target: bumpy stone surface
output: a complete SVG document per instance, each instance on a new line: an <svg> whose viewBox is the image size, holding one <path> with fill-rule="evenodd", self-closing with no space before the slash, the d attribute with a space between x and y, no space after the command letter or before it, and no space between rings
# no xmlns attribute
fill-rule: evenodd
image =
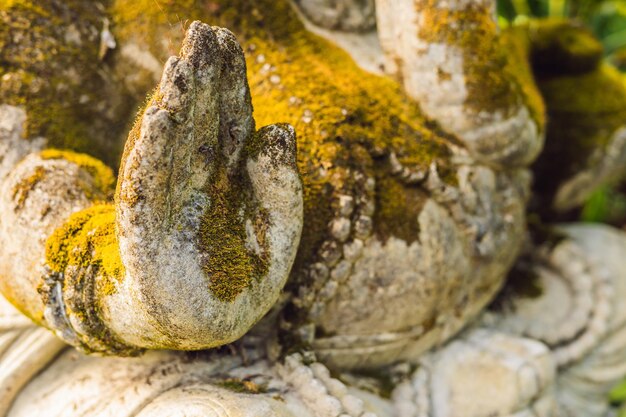
<svg viewBox="0 0 626 417"><path fill-rule="evenodd" d="M626 348L626 311L622 302L626 289L623 258L626 254L626 236L621 232L606 226L578 224L562 225L563 240L553 247L549 245L542 251L543 260L537 260L537 284L541 293L533 297L519 296L511 300L507 310L496 315L495 326L505 331L526 336L543 342L551 348L555 362L561 368L556 381L558 398L563 416L605 416L608 410L607 393L626 374L623 359Z"/></svg>
<svg viewBox="0 0 626 417"><path fill-rule="evenodd" d="M503 416L514 417L528 416L547 417L558 415L554 387L555 367L548 349L540 343L530 339L519 338L485 329L472 329L445 347L423 356L418 369L407 381L397 386L393 394L396 415L406 417L460 416L473 417Z"/></svg>
<svg viewBox="0 0 626 417"><path fill-rule="evenodd" d="M27 343L33 341L31 333L44 331L31 325L23 329L22 334L14 338L11 355L0 356L0 362L4 365L13 357L29 358L29 367L23 365L3 368L2 376L11 375L14 381L22 382L10 396L3 392L2 400L16 398L8 417L32 416L45 409L47 415L52 417L109 416L113 417L140 416L144 417L190 415L212 416L225 415L243 417L275 416L312 417L372 417L385 414L374 413L376 406L368 403L368 393L349 387L331 376L327 368L320 363L305 364L300 355L290 355L277 364L263 359L258 339L246 337L239 347L244 356L220 352L182 355L164 352L152 352L138 359L88 357L69 350L62 353L52 366L44 369L29 350ZM50 359L50 353L58 354L58 346L41 335L35 347L42 350L36 354L44 364ZM34 371L42 370L41 376L24 387L23 386ZM0 405L3 414L9 411L10 402L2 401ZM0 317L6 320L8 311L0 310ZM18 397L14 392L23 387ZM107 395L107 401L102 401L102 395Z"/></svg>
<svg viewBox="0 0 626 417"><path fill-rule="evenodd" d="M557 365L564 367L585 357L599 342L605 335L613 308L611 306L614 302L614 280L618 279L617 275L590 261L590 254L574 242L566 239L554 246L549 242L536 250L534 264L535 271L529 271L527 279L536 282L527 284L537 286L539 295L525 297L521 295L512 299L505 307L498 326L511 332L542 341L552 349Z"/></svg>
<svg viewBox="0 0 626 417"><path fill-rule="evenodd" d="M356 236L350 245L343 244L343 255L339 255L341 261L326 262L329 272L324 285L318 291L309 313L310 319L324 330L326 336L316 338L312 345L324 360L341 367L373 367L399 359L409 360L453 335L492 298L518 249L514 236L522 232L523 200L516 187L525 188L519 177L498 177L486 168L461 167L459 187L449 187L450 196L440 195L436 189L434 199L429 199L415 220L418 226L417 238L407 240L394 236L382 239L376 236ZM476 199L488 204L488 209L471 205ZM480 230L486 233L479 238ZM435 178L431 171L429 179Z"/></svg>
<svg viewBox="0 0 626 417"><path fill-rule="evenodd" d="M0 369L0 415L7 415L15 398L25 386L35 375L49 364L66 346L60 339L45 329L36 326L4 299L0 297L0 361L2 365Z"/></svg>

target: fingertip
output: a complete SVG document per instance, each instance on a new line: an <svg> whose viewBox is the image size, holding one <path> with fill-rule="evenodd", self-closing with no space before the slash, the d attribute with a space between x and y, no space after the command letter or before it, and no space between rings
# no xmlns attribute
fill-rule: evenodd
<svg viewBox="0 0 626 417"><path fill-rule="evenodd" d="M284 165L292 166L296 166L297 146L296 133L294 128L289 124L275 124L266 126L259 130L257 134L257 144L258 150L257 155L267 155L271 160Z"/></svg>
<svg viewBox="0 0 626 417"><path fill-rule="evenodd" d="M142 118L141 132L140 137L143 138L154 138L161 136L171 128L171 120L169 111L166 110L154 105L152 105L146 109Z"/></svg>
<svg viewBox="0 0 626 417"><path fill-rule="evenodd" d="M133 152L128 156L136 159L137 163L129 165L138 169L148 169L148 171L158 169L162 169L163 161L168 156L168 149L171 145L170 141L172 125L172 120L168 111L155 106L150 106L145 112L143 117L140 134L138 139L135 143Z"/></svg>
<svg viewBox="0 0 626 417"><path fill-rule="evenodd" d="M189 115L186 110L189 106L191 99L191 92L193 89L193 70L188 62L178 57L173 56L168 59L165 66L159 88L160 95L159 100L160 107L168 110L176 121L180 122Z"/></svg>
<svg viewBox="0 0 626 417"><path fill-rule="evenodd" d="M234 61L230 65L234 64L245 69L245 56L243 50L236 37L231 31L225 28L217 27L212 27L213 30L221 50L222 54L228 57L228 61Z"/></svg>
<svg viewBox="0 0 626 417"><path fill-rule="evenodd" d="M196 71L203 68L216 65L219 61L220 50L217 38L215 32L212 27L199 21L194 21L189 27L186 33L181 50L180 57L188 61Z"/></svg>

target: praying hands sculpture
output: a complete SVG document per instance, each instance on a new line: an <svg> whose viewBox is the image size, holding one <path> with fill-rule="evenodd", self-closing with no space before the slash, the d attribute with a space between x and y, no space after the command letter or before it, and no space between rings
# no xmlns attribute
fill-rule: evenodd
<svg viewBox="0 0 626 417"><path fill-rule="evenodd" d="M0 10L0 293L0 416L69 416L526 417L608 416L607 391L626 374L626 257L626 234L604 225L554 223L563 213L582 204L596 188L618 177L626 160L626 85L621 75L602 61L602 46L584 29L569 21L532 21L505 29L496 27L493 0L297 0L139 2L13 1ZM134 123L132 110L148 95ZM120 166L117 178L109 166Z"/></svg>

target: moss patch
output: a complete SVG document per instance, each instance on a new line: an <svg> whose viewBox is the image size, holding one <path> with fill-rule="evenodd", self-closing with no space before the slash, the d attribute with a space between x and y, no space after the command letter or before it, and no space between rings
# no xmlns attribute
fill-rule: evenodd
<svg viewBox="0 0 626 417"><path fill-rule="evenodd" d="M545 220L559 216L551 211L553 194L564 181L594 163L592 159L606 147L615 131L626 123L626 89L623 76L613 68L601 61L602 47L589 31L576 22L553 18L530 21L511 27L504 32L503 37L511 47L515 60L531 66L536 84L545 104L546 120L546 139L543 151L533 165L534 177L534 200L531 207L543 216Z"/></svg>
<svg viewBox="0 0 626 417"><path fill-rule="evenodd" d="M129 99L122 85L112 77L108 64L99 59L100 36L105 16L101 2L86 2L78 0L0 0L0 88L0 101L7 104L24 107L28 116L25 126L25 138L44 136L52 147L90 153L114 165L121 149L120 135L126 128L127 119L135 103Z"/></svg>
<svg viewBox="0 0 626 417"><path fill-rule="evenodd" d="M425 193L417 187L406 187L397 179L390 176L382 176L377 179L376 203L377 209L374 216L375 231L380 238L384 240L392 236L398 237L410 243L418 239L419 235L419 230L418 217L426 201Z"/></svg>
<svg viewBox="0 0 626 417"><path fill-rule="evenodd" d="M61 282L66 315L70 318L78 340L74 342L75 346L88 353L96 352L121 356L134 356L140 353L138 349L124 344L102 321L102 310L101 303L106 296L114 294L125 276L125 269L121 260L115 226L115 211L113 205L96 205L71 215L65 223L54 231L46 241L46 263L52 272L48 277L56 277L56 282ZM43 283L40 290L45 298L49 294Z"/></svg>
<svg viewBox="0 0 626 417"><path fill-rule="evenodd" d="M115 33L123 41L127 35L162 60L170 50L169 41L176 47L183 32L178 23L187 19L199 19L212 25L227 27L235 33L247 54L248 74L257 125L284 122L293 125L298 135L298 166L304 185L304 228L294 271L311 262L321 244L328 236L328 225L334 216L334 196L344 193L351 194L360 192L361 187L354 179L353 172L360 172L377 178L390 175L387 171L375 173L378 169L387 170L383 162L392 150L401 162L410 168L426 170L434 160L444 181L455 181L450 161L448 145L454 138L445 137L441 131L423 117L417 104L410 100L395 81L368 73L359 68L346 52L305 30L288 1L261 0L253 2L246 0L218 0L207 3L159 1L159 7L148 1L132 3L119 0L112 3L111 12L116 22ZM404 200L403 192L398 195L387 195L395 206L400 207L407 202L393 202L397 199ZM212 240L209 225L214 222L206 222L207 241ZM219 201L215 211L206 215L211 218L218 214ZM137 126L130 138L139 135ZM386 230L400 231L395 226ZM240 250L239 255L231 254L243 260ZM241 230L232 234L241 236ZM229 228L226 219L223 227ZM398 184L397 190L405 185Z"/></svg>
<svg viewBox="0 0 626 417"><path fill-rule="evenodd" d="M581 24L570 20L555 18L542 20L533 20L526 24L532 47L532 54L531 58L534 70L543 73L571 74L588 72L594 69L600 64L603 54L602 44L595 38L591 32Z"/></svg>
<svg viewBox="0 0 626 417"><path fill-rule="evenodd" d="M249 3L244 1L229 2L230 7L225 6L216 14L217 24L233 28L248 50L248 72L257 123L263 125L280 121L292 124L298 134L298 166L304 183L304 228L295 268L309 262L328 233L328 223L333 219L333 194L358 194L360 186L349 173L360 172L373 177L372 160L384 159L389 152L394 151L401 163L417 169L425 169L436 160L444 172L448 166L446 140L430 129L416 104L406 97L397 83L368 73L358 68L346 52L306 31L287 2L265 0L258 3L251 14ZM404 198L402 192L393 199Z"/></svg>
<svg viewBox="0 0 626 417"><path fill-rule="evenodd" d="M546 110L543 98L537 86L536 81L531 64L531 41L529 37L527 28L514 26L502 32L501 37L502 47L507 51L510 64L507 68L513 76L517 83L518 88L520 88L531 117L536 124L540 132L544 132L546 128Z"/></svg>
<svg viewBox="0 0 626 417"><path fill-rule="evenodd" d="M100 268L103 273L98 276L102 279L96 284L103 294L112 294L115 290L115 285L124 278L124 267L121 260L118 241L115 230L115 211L113 205L94 205L94 206L71 215L65 223L53 232L46 242L46 263L53 271L64 272L68 266Z"/></svg>
<svg viewBox="0 0 626 417"><path fill-rule="evenodd" d="M506 40L499 36L496 24L492 18L492 12L487 4L472 3L461 9L442 8L436 0L421 0L416 3L421 15L421 25L420 38L431 43L442 43L457 47L463 52L463 62L466 84L468 92L465 104L479 112L504 112L507 116L518 109L521 104L530 107L537 124L541 129L540 108L536 95L533 91L533 85L530 81L525 60L516 60L510 54Z"/></svg>
<svg viewBox="0 0 626 417"><path fill-rule="evenodd" d="M535 173L535 191L544 198L549 199L563 181L586 168L592 163L591 157L597 151L602 151L609 143L616 130L626 124L626 88L621 73L609 66L604 64L590 72L579 74L570 74L539 77L538 83L547 105L549 122L547 128L546 144L543 152L533 166Z"/></svg>
<svg viewBox="0 0 626 417"><path fill-rule="evenodd" d="M201 251L207 255L207 259L203 264L203 268L209 278L209 290L221 301L233 301L244 290L250 287L255 280L259 280L268 272L268 248L263 231L267 229L269 221L266 211L250 206L248 202L252 200L245 186L237 179L229 178L223 169L219 169L213 179L209 181L211 200L210 204L202 218L200 229L199 244ZM252 218L256 220L252 225L258 233L258 243L262 250L261 254L255 253L252 249L247 247L245 221Z"/></svg>
<svg viewBox="0 0 626 417"><path fill-rule="evenodd" d="M258 394L267 392L267 387L248 380L235 378L228 378L228 379L217 381L216 384L218 386L237 393Z"/></svg>
<svg viewBox="0 0 626 417"><path fill-rule="evenodd" d="M265 276L269 267L268 242L265 235L270 221L268 213L264 208L252 203L255 197L250 194L252 189L245 169L246 153L251 157L256 157L260 148L257 135L253 135L245 149L240 168L234 169L235 175L229 175L219 159L213 175L207 182L205 191L209 196L210 202L202 216L198 236L198 246L202 254L201 264L208 280L208 289L218 300L231 302L246 289ZM129 135L124 154L130 152L141 133L141 125L142 109ZM250 220L261 253L257 253L247 245L246 220ZM122 194L119 184L116 193L116 201L124 200L128 204L136 204L142 195L132 193ZM144 108L154 105L162 108L160 91L156 89L149 97ZM215 130L201 122L194 125L194 135L204 135ZM218 144L223 144L224 140L218 139ZM222 150L218 148L217 153L221 154ZM126 170L123 164L121 170Z"/></svg>

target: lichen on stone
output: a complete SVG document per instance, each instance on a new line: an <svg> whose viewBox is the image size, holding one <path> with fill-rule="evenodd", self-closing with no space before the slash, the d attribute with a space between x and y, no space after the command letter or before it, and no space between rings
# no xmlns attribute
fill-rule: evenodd
<svg viewBox="0 0 626 417"><path fill-rule="evenodd" d="M52 148L48 148L40 152L40 156L43 160L54 159L62 159L75 164L92 177L93 181L93 187L107 199L113 196L115 181L115 177L112 170L101 161L88 155L65 150L61 150ZM95 197L92 190L85 188L86 194L89 198Z"/></svg>
<svg viewBox="0 0 626 417"><path fill-rule="evenodd" d="M210 183L210 193L212 199L201 220L199 242L199 249L208 254L208 258L203 267L209 279L209 288L218 299L224 301L232 301L245 289L249 288L252 282L260 279L268 272L268 246L261 233L260 239L261 253L257 255L246 243L246 230L245 219L256 218L256 230L260 231L267 228L268 219L263 210L259 210L249 204L253 197L249 195L249 188L235 179L229 179L223 170L218 170Z"/></svg>
<svg viewBox="0 0 626 417"><path fill-rule="evenodd" d="M71 215L63 225L56 229L46 242L46 263L53 271L64 272L70 265L85 268L90 266L100 268L104 272L103 279L99 284L102 294L109 295L115 291L115 285L123 279L124 273L124 267L120 257L119 247L115 230L115 213L113 205L96 205Z"/></svg>
<svg viewBox="0 0 626 417"><path fill-rule="evenodd" d="M51 147L91 153L112 164L116 163L121 143L120 135L126 128L127 117L131 114L134 102L128 99L123 86L111 77L107 65L98 58L100 41L99 37L105 16L103 7L97 2L48 0L40 1L18 0L1 0L0 5L0 48L3 57L0 63L0 101L6 104L24 107L28 114L25 130L25 138L45 137Z"/></svg>
<svg viewBox="0 0 626 417"><path fill-rule="evenodd" d="M25 202L28 197L28 195L34 188L43 178L46 172L45 168L38 166L32 174L28 177L24 178L14 187L13 192L13 198L16 202L17 208L21 208Z"/></svg>
<svg viewBox="0 0 626 417"><path fill-rule="evenodd" d="M506 115L518 109L521 104L529 107L538 126L542 127L541 105L534 95L527 73L526 59L516 60L510 54L512 50L508 48L507 41L500 35L490 9L490 2L474 2L459 8L446 8L436 0L419 0L416 5L422 15L420 38L429 43L441 43L456 47L462 52L466 88L468 92L465 103L478 112L502 112Z"/></svg>

